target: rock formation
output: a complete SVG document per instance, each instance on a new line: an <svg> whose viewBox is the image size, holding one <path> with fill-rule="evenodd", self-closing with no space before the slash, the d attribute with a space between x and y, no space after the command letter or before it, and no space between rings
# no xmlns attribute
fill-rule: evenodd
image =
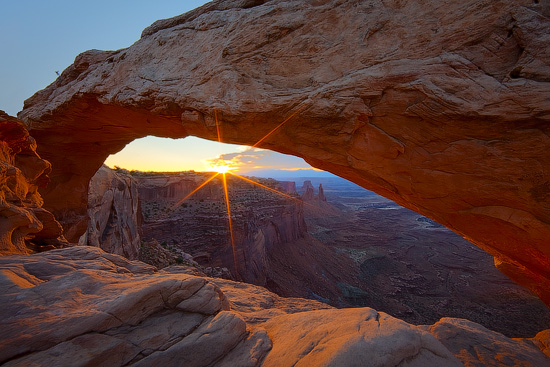
<svg viewBox="0 0 550 367"><path fill-rule="evenodd" d="M318 302L299 299L283 299L259 287L230 281L189 275L184 267L176 267L157 272L154 267L104 252L97 247L76 247L27 256L5 256L0 259L0 317L3 329L0 335L0 362L5 366L77 366L98 365L121 366L207 366L314 366L335 365L342 367L368 364L374 366L395 366L401 363L411 366L462 366L461 362L470 365L514 365L543 366L550 364L550 359L539 349L547 339L541 334L532 340L507 338L473 323L458 319L444 319L431 326L417 327L369 308L337 310Z"/></svg>
<svg viewBox="0 0 550 367"><path fill-rule="evenodd" d="M310 180L305 180L301 188L302 195L301 197L303 201L309 201L313 200L315 196L314 193L314 188Z"/></svg>
<svg viewBox="0 0 550 367"><path fill-rule="evenodd" d="M36 142L29 134L24 125L16 119L0 111L0 251L0 255L15 253L28 253L29 248L43 249L61 245L66 242L62 236L63 231L61 226L50 212L42 208L43 200L37 189L48 185L51 166L49 162L41 158L36 152Z"/></svg>
<svg viewBox="0 0 550 367"><path fill-rule="evenodd" d="M289 195L297 195L296 184L294 181L276 181L277 187L278 190Z"/></svg>
<svg viewBox="0 0 550 367"><path fill-rule="evenodd" d="M326 196L324 194L324 190L322 184L319 184L318 193L317 197L316 198L317 200L325 202L327 201Z"/></svg>
<svg viewBox="0 0 550 367"><path fill-rule="evenodd" d="M216 140L215 114L221 123L224 142L253 145L299 156L316 167L327 170L378 193L443 224L495 256L495 264L506 274L535 292L550 305L550 247L546 244L550 234L550 156L547 149L550 144L550 83L549 10L544 1L470 0L449 3L426 1L258 1L217 0L186 14L152 24L132 47L116 51L89 51L79 55L52 85L28 99L19 117L26 122L40 145L40 154L53 163L52 185L43 191L47 207L62 221L70 239L77 238L86 230L87 183L109 154L117 152L134 139L148 135L178 138L191 135Z"/></svg>
<svg viewBox="0 0 550 367"><path fill-rule="evenodd" d="M315 195L315 190L313 185L311 181L309 180L305 180L300 190L302 194L301 196L302 200L306 202L310 202L314 200L320 202L325 202L327 201L322 184L319 184L318 193L319 194Z"/></svg>
<svg viewBox="0 0 550 367"><path fill-rule="evenodd" d="M131 260L138 259L140 240L140 228L142 220L142 216L138 192L137 183L130 175L123 172L116 172L103 165L92 178L89 187L88 211L89 219L88 229L79 242L83 244L100 247L108 252L121 255Z"/></svg>

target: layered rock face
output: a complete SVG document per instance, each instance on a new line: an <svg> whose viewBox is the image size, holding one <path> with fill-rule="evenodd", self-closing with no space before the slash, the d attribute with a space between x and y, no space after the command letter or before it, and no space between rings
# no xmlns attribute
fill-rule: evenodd
<svg viewBox="0 0 550 367"><path fill-rule="evenodd" d="M189 275L186 267L175 267L158 272L152 266L104 252L99 248L78 246L29 256L7 256L0 258L0 319L4 329L0 335L0 362L5 366L81 366L98 365L121 366L278 366L394 366L398 365L419 366L504 365L544 366L550 364L550 358L542 352L548 341L548 331L542 332L532 339L510 339L468 321L459 319L444 319L431 326L417 327L369 308L337 310L318 302L300 299L284 299L259 287L230 281Z"/></svg>
<svg viewBox="0 0 550 367"><path fill-rule="evenodd" d="M222 179L218 177L208 182L214 173L199 172L160 173L118 170L114 172L103 166L90 183L89 213L91 221L87 234L80 242L100 247L109 252L127 256L138 253L140 260L161 267L190 260L197 261L203 274L240 280L266 287L283 296L298 296L324 300L339 306L346 306L339 284L352 281L349 272L353 262L343 254L339 254L310 235L305 225L303 203L298 198L295 182L255 178L263 187L231 175L227 179L232 221L232 234L229 225ZM141 216L133 212L138 197L144 222L138 223ZM131 237L135 227L142 235ZM307 207L320 214L318 206ZM137 188L137 193L127 194L131 188Z"/></svg>
<svg viewBox="0 0 550 367"><path fill-rule="evenodd" d="M143 229L144 239L155 239L172 248L180 249L190 254L202 265L229 268L235 279L265 286L270 278L273 253L307 236L301 200L277 194L249 182L230 175L226 179L230 202L232 233L229 226L223 183L221 177L217 177L195 192L193 192L211 177L213 173L196 173L188 172L173 174L150 174L136 177L142 202L144 218ZM262 185L282 192L295 191L295 184L283 183L268 179L259 179Z"/></svg>
<svg viewBox="0 0 550 367"><path fill-rule="evenodd" d="M61 226L50 212L42 208L43 200L38 191L38 187L44 187L48 184L51 167L49 162L41 158L36 152L36 142L29 134L24 125L16 119L0 111L0 251L0 255L16 253L28 253L30 249L45 249L55 245L59 246L66 242L62 236L63 231Z"/></svg>
<svg viewBox="0 0 550 367"><path fill-rule="evenodd" d="M129 175L122 172L116 172L103 165L90 180L89 190L88 209L89 223L86 234L78 241L82 244L100 247L110 253L121 255L131 260L138 259L140 240L140 233L142 218L137 182Z"/></svg>
<svg viewBox="0 0 550 367"><path fill-rule="evenodd" d="M217 115L226 142L253 145L299 156L318 168L328 170L443 224L495 256L495 263L504 273L531 289L550 305L550 247L546 244L550 234L550 157L547 153L550 142L550 60L548 6L539 1L475 0L448 3L388 1L242 1L218 0L187 14L154 23L132 47L117 51L87 51L51 85L28 100L20 116L40 143L40 154L53 163L52 185L43 192L47 206L61 219L70 238L77 238L84 232L88 181L107 157L135 138L151 135L177 138L192 135L215 140Z"/></svg>

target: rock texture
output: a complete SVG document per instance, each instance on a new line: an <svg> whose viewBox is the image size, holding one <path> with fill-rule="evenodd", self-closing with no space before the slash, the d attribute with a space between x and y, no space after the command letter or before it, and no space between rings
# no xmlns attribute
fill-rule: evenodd
<svg viewBox="0 0 550 367"><path fill-rule="evenodd" d="M480 325L464 319L458 319L444 318L435 324L425 328L440 341L467 366L548 366L550 362L547 356L543 354L533 353L538 347L530 339L509 339L498 333L492 332Z"/></svg>
<svg viewBox="0 0 550 367"><path fill-rule="evenodd" d="M82 244L100 247L108 252L121 255L131 260L137 259L139 254L141 238L140 234L142 217L137 183L133 177L121 171L115 172L106 166L102 166L91 179L89 186L88 208L89 224L86 232L78 243Z"/></svg>
<svg viewBox="0 0 550 367"><path fill-rule="evenodd" d="M99 247L77 246L28 256L11 255L0 258L0 318L3 330L0 336L0 362L5 366L82 366L97 365L120 366L278 366L389 366L461 366L462 362L468 365L507 365L517 362L525 366L543 366L550 364L550 359L529 340L513 340L460 319L445 319L432 326L416 327L369 308L337 310L318 302L299 299L283 299L259 287L225 280L192 276L173 268L157 272L153 266L103 252ZM484 342L481 354L469 354L480 341ZM452 339L453 333L461 336L456 342Z"/></svg>
<svg viewBox="0 0 550 367"><path fill-rule="evenodd" d="M532 340L539 348L540 349L549 357L550 357L550 329L549 329L539 332Z"/></svg>
<svg viewBox="0 0 550 367"><path fill-rule="evenodd" d="M216 133L215 113L220 120L223 141L257 146L299 156L318 168L328 170L444 224L495 256L495 264L509 276L528 287L550 305L550 224L550 156L548 152L550 129L550 25L547 1L469 0L450 3L427 1L354 1L332 0L245 1L217 0L187 14L154 23L132 47L116 51L89 51L79 55L54 83L27 100L19 117L25 121L40 144L40 154L53 163L52 185L43 192L47 205L63 222L68 235L75 239L85 231L86 188L89 180L108 155L119 150L135 138L151 135L177 138L192 135L215 140ZM265 136L287 119L272 135Z"/></svg>
<svg viewBox="0 0 550 367"><path fill-rule="evenodd" d="M62 236L63 230L61 226L50 212L42 208L43 200L37 189L47 185L49 181L48 175L52 169L49 162L41 158L36 152L36 143L22 123L0 110L0 255L15 253L26 253L35 248L48 248L55 245L61 245L66 242Z"/></svg>

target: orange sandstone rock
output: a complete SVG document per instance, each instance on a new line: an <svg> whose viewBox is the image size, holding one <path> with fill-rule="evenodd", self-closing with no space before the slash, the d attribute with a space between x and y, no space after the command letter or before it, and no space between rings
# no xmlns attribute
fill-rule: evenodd
<svg viewBox="0 0 550 367"><path fill-rule="evenodd" d="M40 158L36 151L36 143L22 123L0 110L0 254L27 253L30 242L36 245L54 245L64 241L61 237L63 232L61 226L55 219L52 213L42 208L43 201L37 188L46 186L49 180L48 175L51 169L50 163Z"/></svg>
<svg viewBox="0 0 550 367"><path fill-rule="evenodd" d="M87 183L109 154L119 151L131 140L148 135L181 138L191 135L216 140L215 113L220 119L223 141L258 146L302 157L314 166L334 173L440 222L495 256L495 263L505 274L531 289L550 305L550 154L550 60L548 7L540 1L470 0L450 3L387 1L239 1L219 0L186 14L151 25L133 46L119 51L86 51L51 85L27 100L20 116L40 144L40 154L53 163L52 184L42 191L47 205L62 222L70 239L78 238L86 229ZM293 117L266 138L267 134L289 117Z"/></svg>
<svg viewBox="0 0 550 367"><path fill-rule="evenodd" d="M4 366L73 366L96 365L121 366L249 366L331 366L348 367L360 365L392 367L397 365L424 366L498 365L518 365L547 366L550 360L541 350L547 341L541 332L537 337L541 349L529 340L508 338L466 320L446 318L431 326L415 326L369 308L336 309L316 301L280 297L258 286L225 280L183 274L176 266L158 271L152 266L105 252L94 246L77 246L28 256L14 255L0 257L0 362Z"/></svg>

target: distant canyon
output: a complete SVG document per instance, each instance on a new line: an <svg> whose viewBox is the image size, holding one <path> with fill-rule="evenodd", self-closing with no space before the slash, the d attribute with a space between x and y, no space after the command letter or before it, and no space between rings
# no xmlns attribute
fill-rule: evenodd
<svg viewBox="0 0 550 367"><path fill-rule="evenodd" d="M221 173L190 196L193 191L211 178L215 173L199 172L162 173L115 170L103 166L91 180L89 203L90 226L80 241L135 260L154 244L161 248L144 260L157 265L160 254L168 259L161 266L191 260L203 269L217 269L217 275L262 286L282 296L314 299L339 307L372 307L414 324L426 324L435 322L444 316L466 318L510 336L530 336L542 327L550 329L550 313L547 307L531 292L511 281L494 267L492 257L437 223L340 178L304 178L296 182L250 177L264 188L227 173L227 179L233 234L233 246Z"/></svg>

